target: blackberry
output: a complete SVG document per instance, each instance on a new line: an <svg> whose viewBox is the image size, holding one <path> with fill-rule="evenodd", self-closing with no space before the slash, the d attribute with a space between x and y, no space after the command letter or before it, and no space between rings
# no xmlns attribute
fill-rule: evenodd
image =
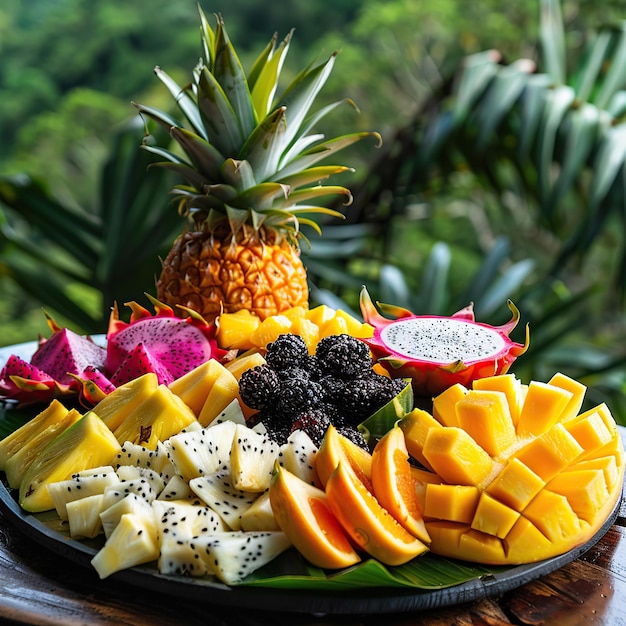
<svg viewBox="0 0 626 626"><path fill-rule="evenodd" d="M291 431L291 420L287 419L273 411L264 410L256 413L249 417L246 423L248 426L253 427L260 424L264 426L270 438L280 445L285 444Z"/></svg>
<svg viewBox="0 0 626 626"><path fill-rule="evenodd" d="M281 389L281 382L276 372L266 365L258 365L248 370L244 371L240 378L239 385L240 396L243 402L251 408L258 409L263 409L274 404L280 395Z"/></svg>
<svg viewBox="0 0 626 626"><path fill-rule="evenodd" d="M360 447L368 451L370 451L367 443L363 435L357 428L351 427L342 427L338 428L338 432Z"/></svg>
<svg viewBox="0 0 626 626"><path fill-rule="evenodd" d="M311 379L317 381L321 379L324 375L324 371L322 366L317 356L315 355L310 355L306 361L306 369Z"/></svg>
<svg viewBox="0 0 626 626"><path fill-rule="evenodd" d="M319 379L319 384L323 401L333 405L341 405L345 390L346 382L328 374Z"/></svg>
<svg viewBox="0 0 626 626"><path fill-rule="evenodd" d="M302 337L294 334L283 334L278 336L276 340L267 345L267 351L265 356L266 362L270 367L276 370L283 370L292 368L297 366L302 367L308 358L308 349Z"/></svg>
<svg viewBox="0 0 626 626"><path fill-rule="evenodd" d="M313 408L298 414L292 422L291 431L302 430L309 436L316 446L320 446L326 432L331 423L331 419L322 408Z"/></svg>
<svg viewBox="0 0 626 626"><path fill-rule="evenodd" d="M316 355L323 369L327 372L345 380L351 380L362 376L370 372L373 364L368 346L362 341L347 334L324 337L318 344Z"/></svg>
<svg viewBox="0 0 626 626"><path fill-rule="evenodd" d="M276 404L276 409L279 413L292 417L319 404L321 400L321 392L319 384L307 379L295 378L283 379L281 386L281 392Z"/></svg>
<svg viewBox="0 0 626 626"><path fill-rule="evenodd" d="M310 374L308 370L298 366L295 366L275 371L281 381L286 381L296 379L307 381L310 379Z"/></svg>
<svg viewBox="0 0 626 626"><path fill-rule="evenodd" d="M341 400L341 408L346 418L349 423L358 423L371 415L377 410L392 399L397 393L394 383L389 379L383 376L374 375L360 380L353 385L345 385Z"/></svg>

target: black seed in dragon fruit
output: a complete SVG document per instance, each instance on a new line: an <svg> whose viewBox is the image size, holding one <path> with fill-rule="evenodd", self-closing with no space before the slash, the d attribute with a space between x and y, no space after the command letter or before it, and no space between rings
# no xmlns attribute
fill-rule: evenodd
<svg viewBox="0 0 626 626"><path fill-rule="evenodd" d="M107 333L107 343L105 371L116 385L148 371L156 373L160 384L168 384L212 358L219 359L226 353L217 346L215 338L216 326L208 323L199 316L187 310L190 316L183 318L175 315L173 309L148 296L155 307L155 315L134 301L126 304L132 311L129 324L120 319L117 307L113 308Z"/></svg>
<svg viewBox="0 0 626 626"><path fill-rule="evenodd" d="M91 338L79 335L66 328L61 328L48 339L42 339L37 350L31 359L31 365L39 368L54 378L61 384L73 385L76 381L70 374L81 375L86 368L91 367L102 370L107 350L93 342Z"/></svg>

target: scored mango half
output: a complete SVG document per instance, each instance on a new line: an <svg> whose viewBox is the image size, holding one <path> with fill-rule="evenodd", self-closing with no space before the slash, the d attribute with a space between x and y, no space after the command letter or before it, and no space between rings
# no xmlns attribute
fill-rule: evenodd
<svg viewBox="0 0 626 626"><path fill-rule="evenodd" d="M624 448L615 422L605 403L580 413L586 389L584 385L558 372L547 383L533 382L524 386L511 374L479 379L470 390L457 384L434 399L433 416L417 408L398 423L406 438L406 447L414 460L426 469L413 472L432 552L443 556L491 565L512 565L533 562L561 555L589 541L604 524L620 498L624 476Z"/></svg>

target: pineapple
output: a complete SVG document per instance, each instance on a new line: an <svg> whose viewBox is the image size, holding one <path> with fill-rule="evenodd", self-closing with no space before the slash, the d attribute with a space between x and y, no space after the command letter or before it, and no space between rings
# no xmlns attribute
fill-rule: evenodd
<svg viewBox="0 0 626 626"><path fill-rule="evenodd" d="M341 186L321 185L321 181L350 169L340 165L317 165L323 158L366 137L381 138L376 132L357 132L326 140L322 134L311 134L312 128L322 117L342 103L337 102L311 114L310 109L333 69L336 53L320 64L307 66L277 98L278 81L291 38L291 32L280 44L275 35L246 74L224 27L223 19L217 15L214 31L200 9L203 57L194 69L192 83L182 88L158 66L154 71L171 93L184 117L184 125L159 109L135 103L142 117L154 120L166 129L183 153L145 142L142 147L164 159L156 165L176 171L184 181L172 190L187 225L164 260L157 284L157 299L171 306L182 305L196 311L211 322L221 313L247 309L262 319L297 306L308 308L307 274L300 257L301 225L308 225L320 234L321 230L311 214L341 217L341 213L324 204L342 197L347 204L351 198L349 190Z"/></svg>

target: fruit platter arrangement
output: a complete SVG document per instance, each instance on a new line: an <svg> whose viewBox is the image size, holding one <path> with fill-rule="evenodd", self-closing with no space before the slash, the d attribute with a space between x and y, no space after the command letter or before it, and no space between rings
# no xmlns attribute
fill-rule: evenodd
<svg viewBox="0 0 626 626"><path fill-rule="evenodd" d="M341 215L322 201L351 194L344 187L323 185L322 181L349 168L317 163L340 149L377 133L356 133L328 140L310 130L339 103L309 112L336 59L306 68L276 97L278 78L291 39L272 40L246 75L219 16L215 31L201 12L203 55L188 86L181 87L159 67L155 72L176 99L184 123L153 107L136 104L141 116L164 127L180 149L157 146L148 134L143 147L164 159L155 165L176 171L184 181L172 190L186 225L163 264L150 309L131 301L129 322L114 305L104 336L84 337L48 319L51 332L27 355L11 352L0 370L0 394L5 406L0 425L0 466L4 489L22 513L44 521L66 538L90 547L90 565L102 579L139 567L173 579L221 586L339 591L391 587L426 592L539 563L559 564L600 536L618 506L624 475L624 449L608 406L585 407L585 385L557 371L548 381L521 381L511 370L516 358L529 349L529 330L523 344L509 338L521 315L511 302L511 322L498 327L475 321L471 305L451 316L417 315L401 307L373 302L365 286L360 293L360 316L324 305L310 306L306 272L299 255L302 225L318 228L311 214Z"/></svg>

